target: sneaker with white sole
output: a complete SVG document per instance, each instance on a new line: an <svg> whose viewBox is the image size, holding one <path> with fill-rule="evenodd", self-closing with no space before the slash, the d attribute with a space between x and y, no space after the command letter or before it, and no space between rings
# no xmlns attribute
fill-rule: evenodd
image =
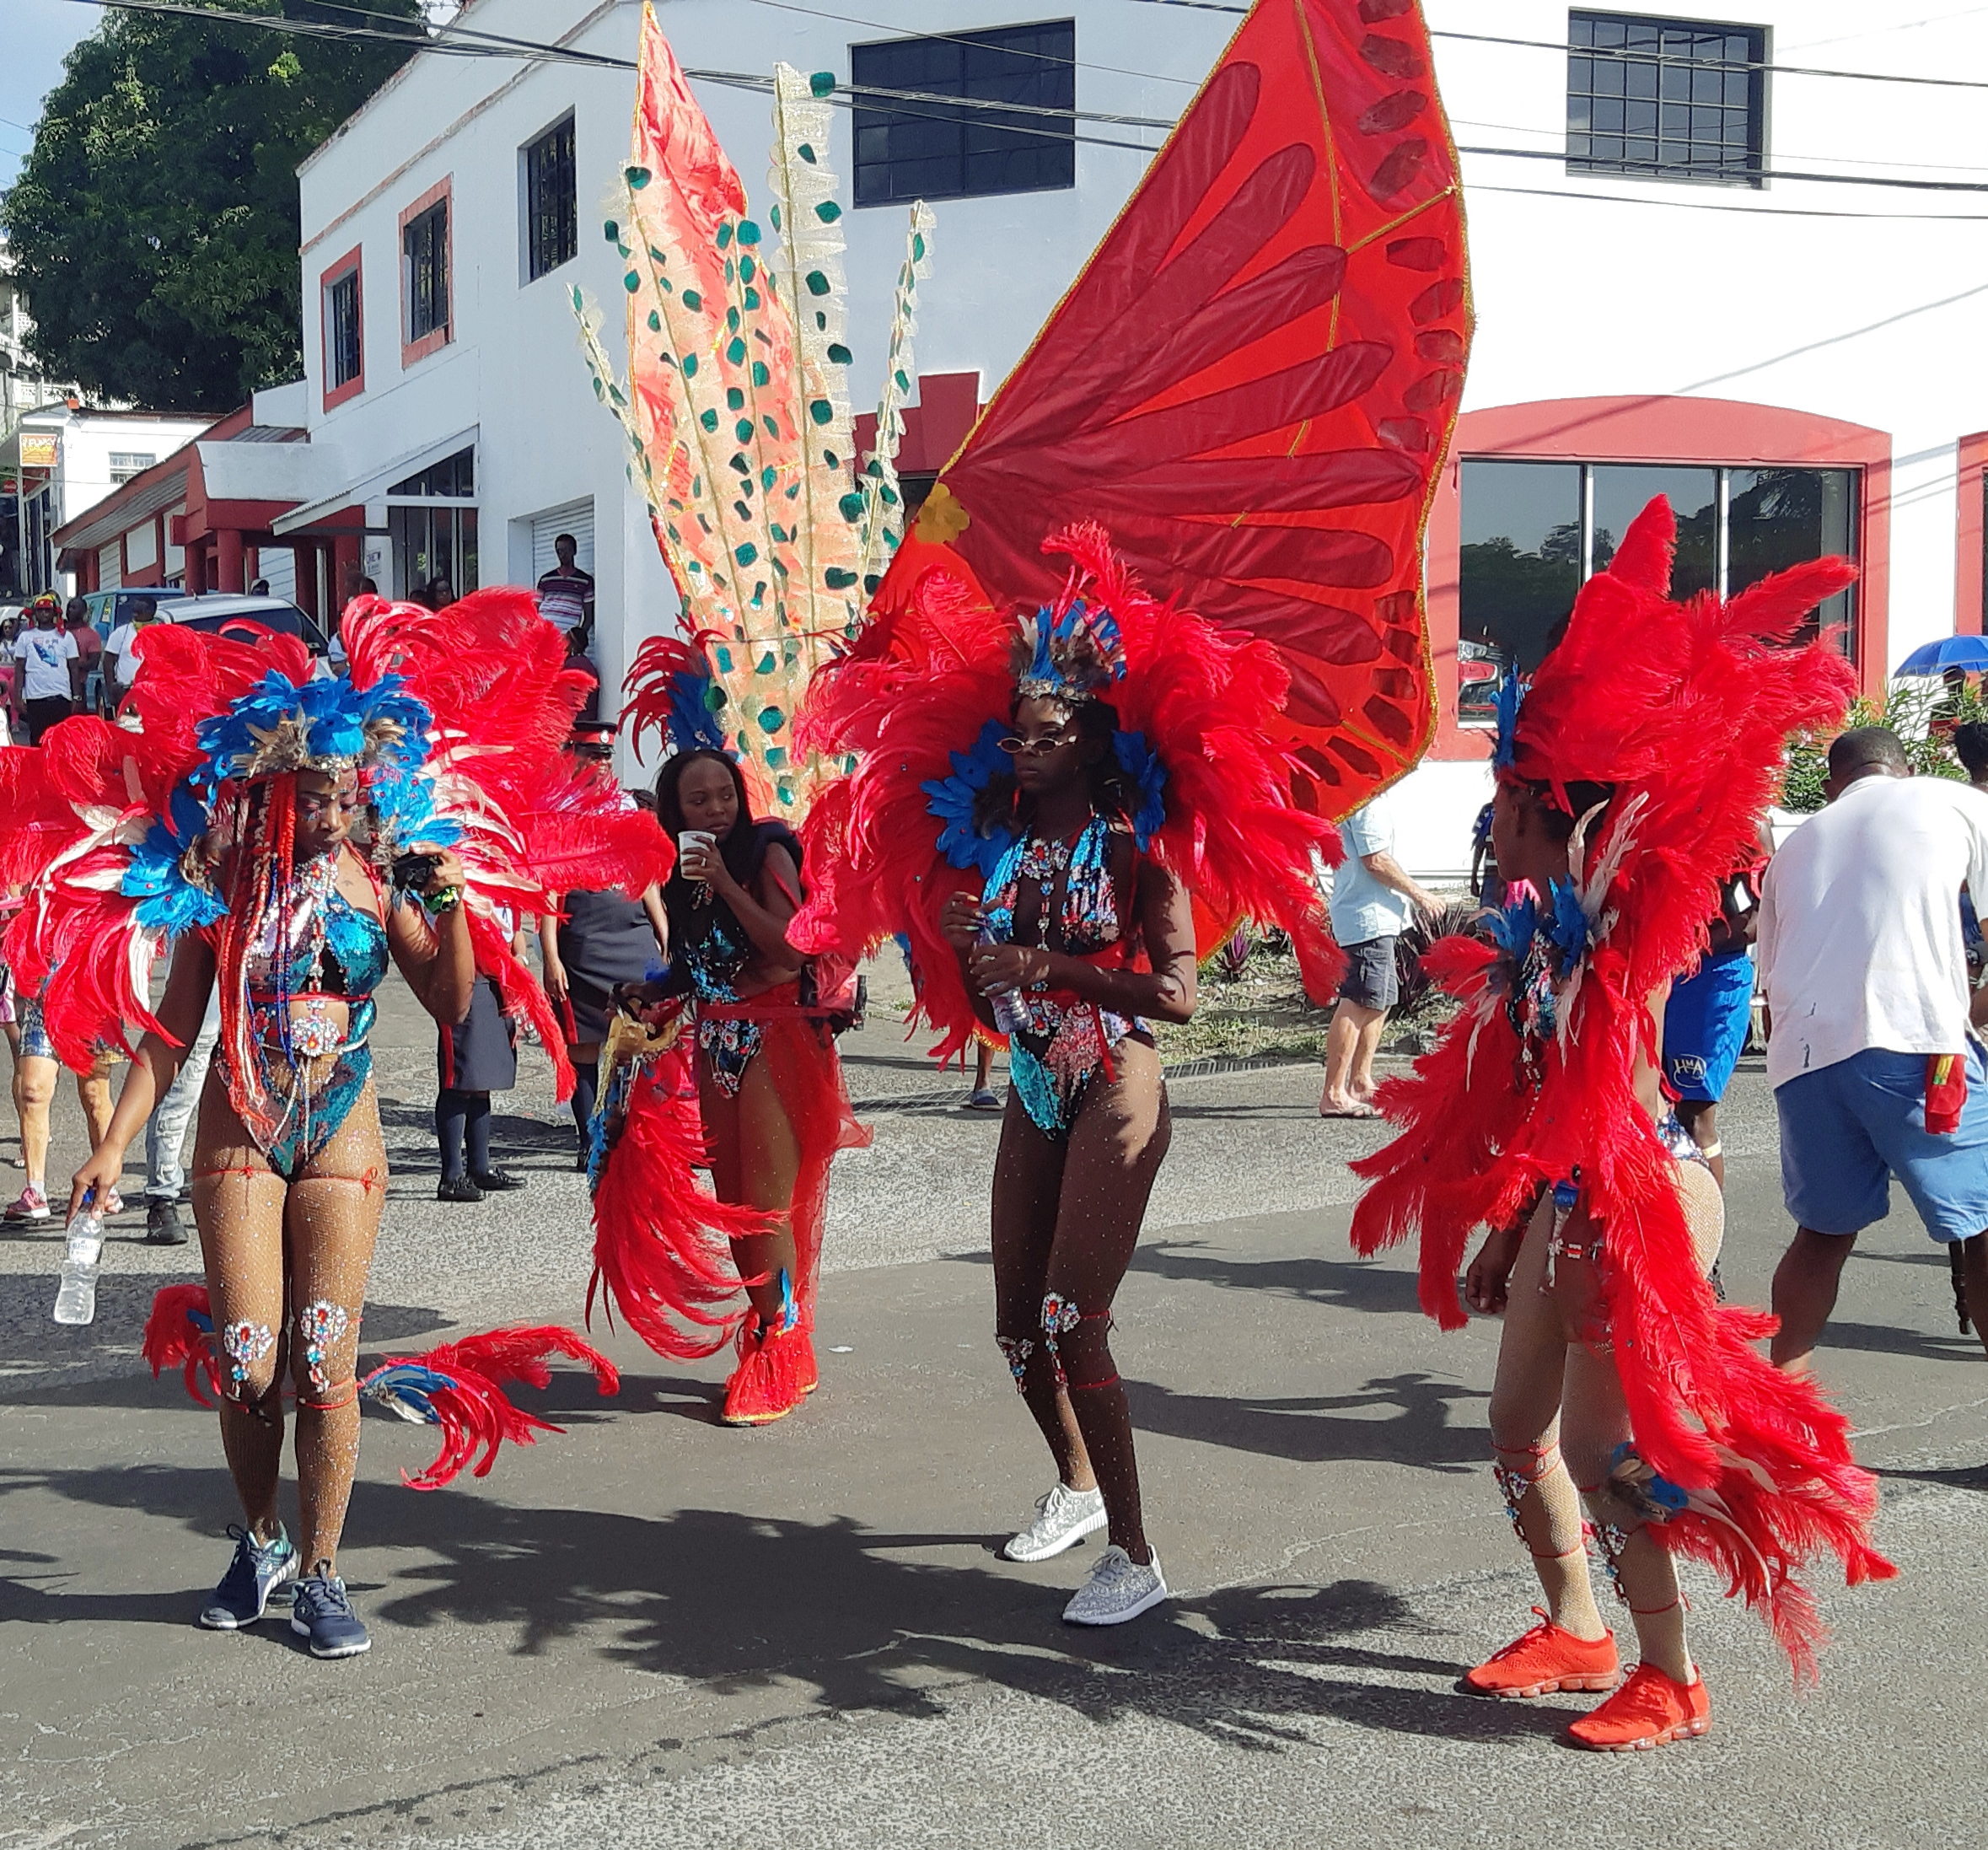
<svg viewBox="0 0 1988 1850"><path fill-rule="evenodd" d="M307 1639L310 1655L321 1659L336 1659L363 1654L370 1648L370 1637L352 1606L341 1578L316 1571L297 1582L291 1623L292 1632Z"/></svg>
<svg viewBox="0 0 1988 1850"><path fill-rule="evenodd" d="M6 1223L17 1224L28 1222L44 1222L51 1217L46 1196L42 1189L30 1184L24 1187L19 1197L4 1209L3 1218Z"/></svg>
<svg viewBox="0 0 1988 1850"><path fill-rule="evenodd" d="M1169 1592L1156 1552L1147 1565L1135 1564L1123 1549L1113 1544L1104 1551L1085 1585L1071 1599L1061 1615L1066 1623L1091 1626L1108 1626L1127 1622L1167 1599Z"/></svg>
<svg viewBox="0 0 1988 1850"><path fill-rule="evenodd" d="M287 1590L299 1573L297 1552L280 1523L274 1538L260 1543L248 1528L230 1525L227 1532L238 1544L229 1568L197 1621L204 1629L242 1629L262 1619L273 1597L287 1597Z"/></svg>
<svg viewBox="0 0 1988 1850"><path fill-rule="evenodd" d="M1036 1518L1027 1529L1011 1537L1000 1551L1003 1558L1019 1562L1034 1562L1048 1559L1072 1547L1088 1535L1106 1527L1107 1517L1100 1489L1077 1492L1059 1482L1036 1502Z"/></svg>

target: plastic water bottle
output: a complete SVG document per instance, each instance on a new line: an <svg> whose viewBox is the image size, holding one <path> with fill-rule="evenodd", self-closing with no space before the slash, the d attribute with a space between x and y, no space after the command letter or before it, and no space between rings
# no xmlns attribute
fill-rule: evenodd
<svg viewBox="0 0 1988 1850"><path fill-rule="evenodd" d="M94 1321L96 1291L104 1240L103 1223L91 1206L87 1205L68 1226L67 1247L54 1310L54 1321L67 1326L87 1326Z"/></svg>
<svg viewBox="0 0 1988 1850"><path fill-rule="evenodd" d="M986 997L997 1028L1003 1035L1012 1035L1026 1024L1025 1016L1016 999L1016 992L1012 988L988 992ZM983 923L978 934L978 942L983 944L991 944L996 942L990 927Z"/></svg>

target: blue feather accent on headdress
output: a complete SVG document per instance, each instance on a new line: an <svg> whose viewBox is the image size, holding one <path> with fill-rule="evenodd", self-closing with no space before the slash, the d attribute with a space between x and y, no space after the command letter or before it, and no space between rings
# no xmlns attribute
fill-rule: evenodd
<svg viewBox="0 0 1988 1850"><path fill-rule="evenodd" d="M1515 666L1507 666L1499 681L1496 698L1496 728L1493 761L1495 769L1511 767L1515 761L1517 723L1527 683L1521 679Z"/></svg>
<svg viewBox="0 0 1988 1850"><path fill-rule="evenodd" d="M1507 901L1506 907L1488 915L1485 922L1487 932L1502 953L1514 960L1523 955L1537 931L1539 914L1529 885Z"/></svg>
<svg viewBox="0 0 1988 1850"><path fill-rule="evenodd" d="M674 749L680 752L701 749L723 751L726 749L725 732L710 701L715 681L709 674L686 668L671 675L671 702L666 729Z"/></svg>
<svg viewBox="0 0 1988 1850"><path fill-rule="evenodd" d="M1127 669L1121 632L1110 610L1101 605L1091 607L1080 597L1058 616L1050 605L1040 606L1034 620L1034 648L1029 665L1017 680L1023 694L1075 701L1092 698L1126 675ZM1088 652L1077 648L1078 642L1088 642Z"/></svg>
<svg viewBox="0 0 1988 1850"><path fill-rule="evenodd" d="M135 915L139 925L172 938L226 916L226 903L212 887L187 879L182 858L207 827L207 815L191 785L183 782L171 791L166 815L153 819L143 840L134 847L121 879L120 891L141 901Z"/></svg>
<svg viewBox="0 0 1988 1850"><path fill-rule="evenodd" d="M300 686L273 670L223 713L201 722L196 736L207 760L196 778L208 786L281 772L361 761L407 772L417 768L428 756L429 710L405 691L402 679L391 675L362 690L344 675L314 679Z"/></svg>
<svg viewBox="0 0 1988 1850"><path fill-rule="evenodd" d="M1570 969L1586 954L1591 934L1591 923L1571 883L1555 880L1550 885L1551 918L1547 928L1548 937L1561 955L1563 970Z"/></svg>
<svg viewBox="0 0 1988 1850"><path fill-rule="evenodd" d="M997 825L983 832L975 819L977 800L994 778L1011 774L1010 761L999 744L1009 729L999 719L987 720L970 752L948 754L954 772L946 778L923 782L921 787L928 798L927 810L943 824L937 847L952 867L976 869L989 879L1015 839L1013 831Z"/></svg>
<svg viewBox="0 0 1988 1850"><path fill-rule="evenodd" d="M1148 746L1144 734L1120 730L1114 734L1114 750L1120 768L1136 788L1140 799L1131 817L1136 847L1142 852L1165 822L1164 789L1168 775L1157 754Z"/></svg>

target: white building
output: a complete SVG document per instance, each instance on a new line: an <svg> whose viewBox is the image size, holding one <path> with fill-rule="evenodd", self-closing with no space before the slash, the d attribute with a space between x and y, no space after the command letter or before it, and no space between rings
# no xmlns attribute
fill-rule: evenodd
<svg viewBox="0 0 1988 1850"><path fill-rule="evenodd" d="M1578 584L1648 493L1668 489L1684 521L1683 577L1736 588L1762 569L1825 549L1854 551L1866 578L1840 617L1867 688L1918 643L1982 623L1983 463L1988 460L1988 362L1976 334L1988 297L1988 163L1975 159L1981 93L1934 80L1988 77L1988 16L1973 10L1916 24L1848 0L1745 0L1724 24L1533 0L1425 0L1467 181L1479 329L1461 424L1432 527L1427 585L1442 724L1429 759L1403 788L1407 858L1425 874L1462 866L1471 815L1488 788L1485 739L1469 697L1496 653L1534 660ZM604 304L617 351L620 266L600 221L626 146L639 0L473 0L457 23L620 63L416 56L302 168L307 445L287 445L269 539L304 546L346 589L359 568L398 592L439 571L455 584L531 581L567 530L599 578L599 663L610 684L675 605L612 420L596 406L575 343L568 296L577 282ZM830 159L845 186L856 396L874 389L909 197L927 196L938 218L917 347L925 390L904 460L913 475L938 468L1069 284L1238 24L1217 8L1088 0L1046 9L995 0L868 0L860 22L762 0L664 0L658 19L750 190L762 202L769 111L759 80L780 60L868 86L1077 110L1013 116L973 154L943 105L896 103L924 121L865 117L861 171L850 114L840 112Z"/></svg>

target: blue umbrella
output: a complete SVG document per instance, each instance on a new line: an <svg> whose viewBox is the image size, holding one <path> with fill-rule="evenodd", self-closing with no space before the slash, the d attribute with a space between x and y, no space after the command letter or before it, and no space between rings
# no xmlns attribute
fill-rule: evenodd
<svg viewBox="0 0 1988 1850"><path fill-rule="evenodd" d="M1915 649L1894 672L1899 677L1939 675L1950 668L1974 672L1988 671L1988 637L1963 634L1949 636Z"/></svg>

